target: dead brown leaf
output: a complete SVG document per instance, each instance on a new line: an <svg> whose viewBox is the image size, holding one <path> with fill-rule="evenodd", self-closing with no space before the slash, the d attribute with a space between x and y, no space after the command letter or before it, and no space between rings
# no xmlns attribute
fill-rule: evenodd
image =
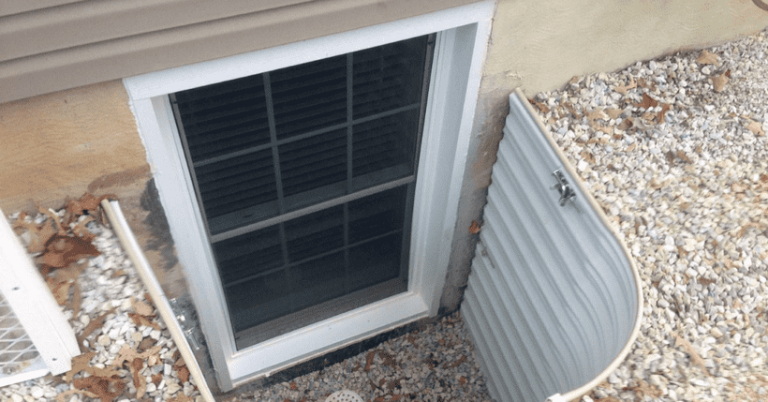
<svg viewBox="0 0 768 402"><path fill-rule="evenodd" d="M364 369L365 373L369 371L374 358L376 354L376 351L370 351L366 356L366 363Z"/></svg>
<svg viewBox="0 0 768 402"><path fill-rule="evenodd" d="M140 353L151 348L157 342L150 337L146 337L142 339L137 348L137 351Z"/></svg>
<svg viewBox="0 0 768 402"><path fill-rule="evenodd" d="M75 375L81 372L85 372L93 376L109 377L119 375L118 371L106 368L102 369L97 367L89 366L90 360L97 354L94 352L88 352L90 353L85 353L72 358L70 371L65 374L64 379L67 382L71 382Z"/></svg>
<svg viewBox="0 0 768 402"><path fill-rule="evenodd" d="M115 307L111 308L111 309L92 320L89 323L84 329L81 335L77 338L79 346L83 347L83 341L92 333L97 329L101 328L103 325L105 320L108 315L114 313Z"/></svg>
<svg viewBox="0 0 768 402"><path fill-rule="evenodd" d="M673 331L672 334L676 341L676 345L680 347L687 353L690 355L692 363L698 365L707 375L711 376L711 375L707 368L703 359L689 342L680 335Z"/></svg>
<svg viewBox="0 0 768 402"><path fill-rule="evenodd" d="M183 383L187 382L189 379L190 374L189 369L185 366L183 366L177 370L177 373L178 377L181 381ZM295 388L291 388L294 389L295 391Z"/></svg>
<svg viewBox="0 0 768 402"><path fill-rule="evenodd" d="M714 76L711 78L713 83L714 91L718 93L722 92L725 88L726 84L729 82L729 78L727 77L726 72L720 75Z"/></svg>
<svg viewBox="0 0 768 402"><path fill-rule="evenodd" d="M82 258L90 256L97 256L101 253L89 242L77 237L57 235L51 237L46 244L44 254L43 254L41 271L45 274L52 268L63 268L73 263Z"/></svg>
<svg viewBox="0 0 768 402"><path fill-rule="evenodd" d="M469 228L469 232L474 235L478 234L481 230L481 227L479 223L478 225L478 222L473 220L471 225Z"/></svg>
<svg viewBox="0 0 768 402"><path fill-rule="evenodd" d="M136 325L143 325L151 327L155 329L160 330L161 328L156 322L150 321L149 317L140 314L132 313L128 313L128 315Z"/></svg>
<svg viewBox="0 0 768 402"><path fill-rule="evenodd" d="M146 316L154 315L154 309L146 303L138 300L132 297L131 300L132 307L135 313Z"/></svg>
<svg viewBox="0 0 768 402"><path fill-rule="evenodd" d="M45 214L52 223L54 227L59 235L65 235L66 231L62 225L60 217L56 213L49 209L43 208L39 206L37 208L40 213Z"/></svg>
<svg viewBox="0 0 768 402"><path fill-rule="evenodd" d="M652 398L659 398L662 396L663 392L654 385L650 385L641 379L636 387L630 387L627 389L634 391L637 397L642 401L646 395Z"/></svg>
<svg viewBox="0 0 768 402"><path fill-rule="evenodd" d="M665 153L665 158L666 156L667 161L670 165L671 166L675 164L676 156L676 154L672 151L670 150Z"/></svg>
<svg viewBox="0 0 768 402"><path fill-rule="evenodd" d="M605 108L605 113L612 119L616 119L622 112L622 110L615 108L607 108L606 110Z"/></svg>
<svg viewBox="0 0 768 402"><path fill-rule="evenodd" d="M111 194L105 195L98 197L86 192L77 200L70 200L65 209L74 217L76 217L87 214L92 215L99 209L100 202L104 199L113 198L118 198Z"/></svg>
<svg viewBox="0 0 768 402"><path fill-rule="evenodd" d="M635 106L646 109L648 109L652 107L656 107L658 105L658 101L655 100L645 93L643 93L642 96L642 100L640 103L636 103Z"/></svg>
<svg viewBox="0 0 768 402"><path fill-rule="evenodd" d="M151 374L151 380L153 384L157 385L161 382L163 378L163 374L161 373Z"/></svg>
<svg viewBox="0 0 768 402"><path fill-rule="evenodd" d="M754 228L758 230L759 230L760 227L758 223L752 222L748 222L740 227L739 232L738 230L737 236L738 238L742 238L747 232L749 228Z"/></svg>
<svg viewBox="0 0 768 402"><path fill-rule="evenodd" d="M591 127L597 131L599 131L609 135L613 134L614 130L614 127L608 126L598 125L596 124Z"/></svg>
<svg viewBox="0 0 768 402"><path fill-rule="evenodd" d="M658 113L657 118L657 123L662 123L666 120L665 119L666 112L670 110L671 106L671 105L664 103L661 104L661 109Z"/></svg>
<svg viewBox="0 0 768 402"><path fill-rule="evenodd" d="M750 118L749 122L750 121L748 125L747 124L747 129L757 136L764 136L766 135L763 129L762 128L762 124L756 121L752 121Z"/></svg>
<svg viewBox="0 0 768 402"><path fill-rule="evenodd" d="M548 106L545 103L539 102L533 99L528 99L529 103L530 103L536 106L542 114L547 114L550 110Z"/></svg>
<svg viewBox="0 0 768 402"><path fill-rule="evenodd" d="M692 161L682 150L678 150L676 153L676 156L680 159L687 163L692 163Z"/></svg>
<svg viewBox="0 0 768 402"><path fill-rule="evenodd" d="M587 151L582 151L580 154L581 157L588 162L593 165L597 162L596 161L594 157L593 154Z"/></svg>
<svg viewBox="0 0 768 402"><path fill-rule="evenodd" d="M95 220L92 216L88 216L72 228L72 232L77 236L88 242L92 242L96 236L87 229L86 225L90 222Z"/></svg>
<svg viewBox="0 0 768 402"><path fill-rule="evenodd" d="M78 318L82 301L82 295L79 286L77 282L73 282L73 296L72 301L68 304L68 308L73 311L73 318Z"/></svg>
<svg viewBox="0 0 768 402"><path fill-rule="evenodd" d="M63 305L67 302L68 298L68 293L70 288L72 284L69 282L63 282L55 285L51 290L53 294L55 299L59 305Z"/></svg>
<svg viewBox="0 0 768 402"><path fill-rule="evenodd" d="M113 363L111 365L119 367L126 361L132 361L137 358L145 359L152 355L157 353L161 350L162 346L161 345L157 345L148 350L140 353L135 350L127 345L123 345Z"/></svg>
<svg viewBox="0 0 768 402"><path fill-rule="evenodd" d="M54 224L51 220L47 220L42 223L42 226L39 227L32 222L25 222L21 216L13 223L13 229L22 229L29 233L30 241L27 247L28 252L32 254L38 253L43 251L48 240L58 232Z"/></svg>
<svg viewBox="0 0 768 402"><path fill-rule="evenodd" d="M73 376L88 367L88 364L90 361L96 354L95 352L90 352L81 354L72 358L71 365L71 369L65 374L64 379L66 382L70 382Z"/></svg>
<svg viewBox="0 0 768 402"><path fill-rule="evenodd" d="M614 88L614 91L621 93L626 95L628 90L633 89L637 87L637 83L631 76L627 85L619 85Z"/></svg>
<svg viewBox="0 0 768 402"><path fill-rule="evenodd" d="M590 112L586 112L586 116L589 121L603 120L607 120L609 118L607 114L604 112L602 108L598 108Z"/></svg>
<svg viewBox="0 0 768 402"><path fill-rule="evenodd" d="M715 283L716 283L716 280L710 279L705 278L700 276L697 280L698 283L701 284L706 287L707 286L710 284Z"/></svg>
<svg viewBox="0 0 768 402"><path fill-rule="evenodd" d="M615 127L617 128L617 129L625 131L632 127L634 124L634 119L630 117L629 118L623 119L621 123Z"/></svg>
<svg viewBox="0 0 768 402"><path fill-rule="evenodd" d="M110 402L119 396L122 395L126 387L126 384L122 382L118 375L109 377L99 376L94 376L76 379L72 382L74 386L79 389L94 393L103 402Z"/></svg>
<svg viewBox="0 0 768 402"><path fill-rule="evenodd" d="M186 395L182 392L179 392L177 396L174 398L169 400L168 402L192 402L195 400L190 397Z"/></svg>
<svg viewBox="0 0 768 402"><path fill-rule="evenodd" d="M136 397L141 398L145 395L146 391L146 380L140 372L144 364L143 360L139 358L135 358L130 365L130 370L132 374L133 378L134 387L136 388Z"/></svg>
<svg viewBox="0 0 768 402"><path fill-rule="evenodd" d="M458 367L460 365L466 361L467 359L466 355L462 355L459 359L451 363L446 363L444 366L445 369L449 369Z"/></svg>
<svg viewBox="0 0 768 402"><path fill-rule="evenodd" d="M707 64L716 65L720 65L719 56L716 54L712 53L707 50L703 50L699 57L697 58L696 62L700 64L707 65Z"/></svg>

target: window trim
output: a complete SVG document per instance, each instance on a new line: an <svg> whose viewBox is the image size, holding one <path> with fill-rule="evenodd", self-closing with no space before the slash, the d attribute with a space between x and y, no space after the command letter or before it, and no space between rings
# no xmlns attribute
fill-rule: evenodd
<svg viewBox="0 0 768 402"><path fill-rule="evenodd" d="M495 3L491 0L481 2L398 21L240 55L123 79L154 176L155 182L190 289L190 293L197 307L220 387L227 391L248 381L342 347L409 322L437 314L446 274L455 225L478 92ZM226 303L202 219L167 94L381 45L438 31L425 120L413 216L410 258L409 291L314 324L239 351L235 347L232 330L226 310Z"/></svg>

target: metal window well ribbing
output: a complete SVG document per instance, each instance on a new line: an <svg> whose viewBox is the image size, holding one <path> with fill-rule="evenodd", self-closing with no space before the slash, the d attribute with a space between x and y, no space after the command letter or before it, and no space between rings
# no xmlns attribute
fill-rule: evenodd
<svg viewBox="0 0 768 402"><path fill-rule="evenodd" d="M510 109L492 176L482 228L462 309L473 339L492 394L497 401L517 401L572 400L588 392L616 368L628 353L638 333L641 316L642 296L637 270L626 248L612 231L595 201L582 187L578 178L534 114L522 93L510 95ZM554 171L560 171L573 197L561 200Z"/></svg>
<svg viewBox="0 0 768 402"><path fill-rule="evenodd" d="M429 35L230 81L171 94L171 101L222 282L239 348L406 290L410 216L415 183L418 147L424 110L432 40Z"/></svg>

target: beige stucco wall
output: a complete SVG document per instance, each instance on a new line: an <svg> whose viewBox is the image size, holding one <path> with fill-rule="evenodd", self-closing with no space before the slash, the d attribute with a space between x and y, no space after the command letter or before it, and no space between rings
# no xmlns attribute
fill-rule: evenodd
<svg viewBox="0 0 768 402"><path fill-rule="evenodd" d="M521 87L529 97L539 92L560 87L575 75L616 70L636 62L683 50L697 49L722 43L742 35L752 34L768 26L768 13L748 0L498 0L478 104L457 222L450 267L441 305L446 312L458 308L463 292L476 239L468 230L473 220L481 221L490 175L508 106L508 96L515 87Z"/></svg>
<svg viewBox="0 0 768 402"><path fill-rule="evenodd" d="M58 208L63 207L67 198L80 198L86 191L95 195L114 194L119 199L129 221L162 283L171 296L178 295L184 290L185 284L175 257L173 243L164 224L165 219L153 192L150 169L124 87L120 81L112 81L0 104L0 208L7 213L22 211L35 212L37 206L45 208Z"/></svg>
<svg viewBox="0 0 768 402"><path fill-rule="evenodd" d="M663 0L556 0L542 1L520 0L500 0L495 17L491 43L485 71L486 76L495 77L497 86L502 80L505 87L522 86L528 94L559 87L574 75L618 69L638 60L647 59L682 49L700 48L717 44L741 35L755 33L768 25L768 12L761 10L750 0L707 0L685 1Z"/></svg>

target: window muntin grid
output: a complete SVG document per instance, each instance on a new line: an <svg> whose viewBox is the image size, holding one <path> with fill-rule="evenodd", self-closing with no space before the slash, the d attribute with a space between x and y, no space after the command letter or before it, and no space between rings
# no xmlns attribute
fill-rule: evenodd
<svg viewBox="0 0 768 402"><path fill-rule="evenodd" d="M410 211L414 192L417 150L426 98L427 59L431 57L427 37L422 37L170 95L171 101L226 296L238 348L263 340L263 330L258 340L240 341L239 333L281 317L283 332L308 324L294 317L304 309L333 302L351 308L407 290L407 254L410 235ZM349 238L356 225L350 218L350 211L383 194L396 197L383 201L402 208L397 228L357 243ZM296 234L296 228L309 227L308 222L327 227L304 237ZM296 242L315 248L304 255L296 251ZM221 94L228 91L248 104L234 103ZM208 136L245 146L215 145ZM386 261L395 269L360 269L366 266L379 267ZM325 313L316 309L312 322L319 321ZM351 297L367 286L369 295ZM254 91L264 91L254 96L241 90ZM195 114L199 110L208 110L201 118Z"/></svg>

